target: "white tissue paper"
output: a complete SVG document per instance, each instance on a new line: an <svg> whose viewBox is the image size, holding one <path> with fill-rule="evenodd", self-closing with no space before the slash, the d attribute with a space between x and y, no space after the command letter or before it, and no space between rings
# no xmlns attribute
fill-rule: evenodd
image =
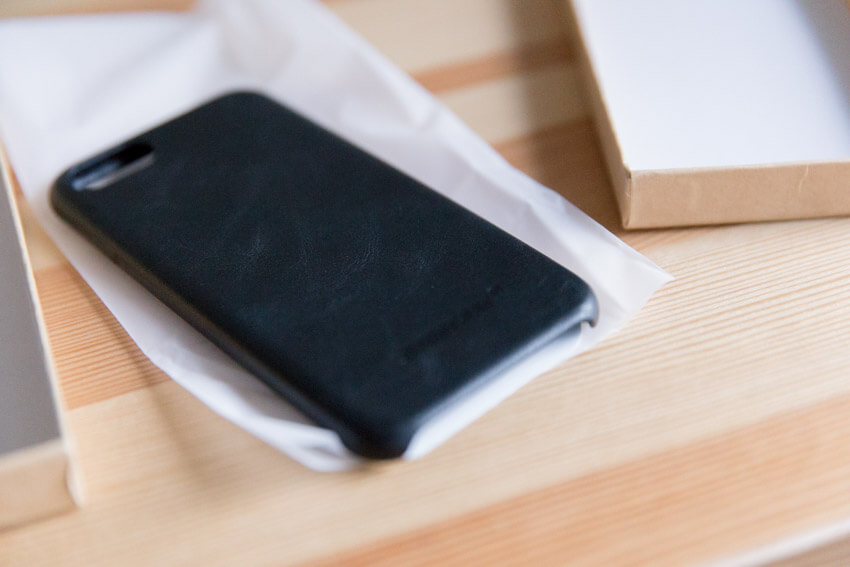
<svg viewBox="0 0 850 567"><path fill-rule="evenodd" d="M361 462L344 448L336 434L309 422L200 335L58 219L48 204L48 189L59 172L78 161L234 88L260 90L394 165L519 238L579 275L592 286L600 305L599 322L529 358L431 421L414 439L404 458L414 459L426 453L539 374L590 347L622 326L669 276L553 192L513 168L425 90L369 46L323 6L307 0L251 0L245 1L205 0L191 12L77 16L0 22L0 134L33 212L55 242L145 354L165 372L214 411L310 468L323 471L344 470Z"/></svg>

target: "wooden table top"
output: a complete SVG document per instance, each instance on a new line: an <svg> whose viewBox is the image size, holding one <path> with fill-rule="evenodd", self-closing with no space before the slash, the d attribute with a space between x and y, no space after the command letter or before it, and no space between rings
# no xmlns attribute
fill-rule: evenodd
<svg viewBox="0 0 850 567"><path fill-rule="evenodd" d="M430 455L413 463L393 463L342 474L313 473L217 416L149 363L20 204L87 497L84 509L0 534L0 565L438 565L701 565L705 564L850 565L850 429L850 218L701 228L626 232L620 229L614 200L579 82L571 33L558 2L545 0L327 0L330 7L449 106L513 164L554 189L676 276L620 334L533 382ZM7 0L0 8L0 16L118 7L179 7L187 1Z"/></svg>

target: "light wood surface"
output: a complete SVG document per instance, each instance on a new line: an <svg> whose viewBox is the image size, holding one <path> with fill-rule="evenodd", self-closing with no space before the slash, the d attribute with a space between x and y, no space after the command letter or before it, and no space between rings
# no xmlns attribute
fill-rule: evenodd
<svg viewBox="0 0 850 567"><path fill-rule="evenodd" d="M569 27L564 24L561 6L547 0L329 0L328 6L444 101L516 166L555 189L676 276L623 331L593 350L536 380L429 456L417 462L389 464L349 473L324 475L310 472L217 416L152 366L35 224L22 202L25 228L88 497L85 509L0 534L0 565L496 565L704 565L709 564L850 565L850 393L850 219L836 219L689 229L625 232L620 230L616 207L580 87ZM85 9L86 1L3 3L0 15ZM158 7L186 2L159 0Z"/></svg>

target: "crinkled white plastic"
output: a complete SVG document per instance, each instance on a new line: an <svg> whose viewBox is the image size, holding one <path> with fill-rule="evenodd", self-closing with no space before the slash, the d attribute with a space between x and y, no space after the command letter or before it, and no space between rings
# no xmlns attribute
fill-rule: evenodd
<svg viewBox="0 0 850 567"><path fill-rule="evenodd" d="M420 86L386 60L320 4L307 0L204 0L192 12L78 16L0 22L0 133L27 199L47 232L143 351L159 368L216 412L312 469L329 471L354 467L360 461L343 447L335 433L312 424L228 358L59 220L48 205L48 190L54 178L71 164L227 91L247 88L264 92L391 163L521 239L580 275L595 290L601 309L598 325L549 346L438 416L417 435L405 456L412 459L423 455L536 376L595 344L623 325L670 276L630 248L555 193L516 170Z"/></svg>

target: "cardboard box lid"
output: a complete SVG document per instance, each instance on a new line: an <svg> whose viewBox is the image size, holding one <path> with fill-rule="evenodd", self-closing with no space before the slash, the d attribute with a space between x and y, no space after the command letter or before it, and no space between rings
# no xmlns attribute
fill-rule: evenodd
<svg viewBox="0 0 850 567"><path fill-rule="evenodd" d="M0 152L0 268L0 383L0 528L25 522L68 509L74 505L77 494L75 481L71 474L69 445L64 435L53 368L28 259L23 244L22 231L11 191L8 170Z"/></svg>
<svg viewBox="0 0 850 567"><path fill-rule="evenodd" d="M571 0L586 56L594 111L625 226L631 228L769 220L850 214L850 105L850 11L843 0L776 2L772 0L690 0L684 3L670 0Z"/></svg>

